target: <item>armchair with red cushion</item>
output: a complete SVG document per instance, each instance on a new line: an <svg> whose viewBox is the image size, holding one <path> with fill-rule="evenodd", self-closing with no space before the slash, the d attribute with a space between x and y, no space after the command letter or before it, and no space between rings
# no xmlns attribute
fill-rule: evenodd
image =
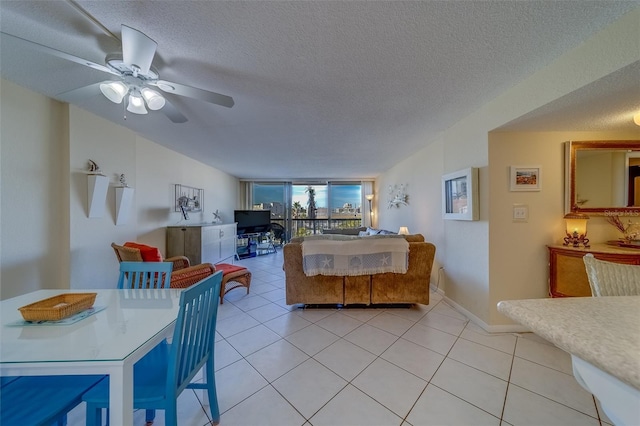
<svg viewBox="0 0 640 426"><path fill-rule="evenodd" d="M185 288L190 286L215 273L215 268L212 264L207 263L191 266L188 258L184 256L177 256L163 259L161 254L158 248L133 242L126 242L124 245L110 244L114 250L119 262L126 261L137 261L141 262L146 261L157 262L164 261L173 263L173 269L170 282L170 287L175 288Z"/></svg>

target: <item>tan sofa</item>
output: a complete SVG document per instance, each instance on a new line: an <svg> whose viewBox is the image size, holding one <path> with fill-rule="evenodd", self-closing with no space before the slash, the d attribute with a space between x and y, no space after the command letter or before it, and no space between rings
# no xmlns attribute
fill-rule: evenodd
<svg viewBox="0 0 640 426"><path fill-rule="evenodd" d="M409 243L409 257L407 274L387 273L359 276L306 276L303 270L302 255L302 238L295 238L289 243L284 246L284 268L286 279L286 304L292 304L302 303L307 304L339 304L343 305L356 304L411 304L416 303L429 304L429 291L430 277L436 249L434 245L424 241L424 237L420 234L404 236Z"/></svg>

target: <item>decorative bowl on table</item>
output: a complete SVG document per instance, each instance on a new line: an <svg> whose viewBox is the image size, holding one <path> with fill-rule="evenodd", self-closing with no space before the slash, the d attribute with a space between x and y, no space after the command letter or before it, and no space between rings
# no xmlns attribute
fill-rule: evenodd
<svg viewBox="0 0 640 426"><path fill-rule="evenodd" d="M620 239L621 240L617 240L617 245L621 247L632 248L640 248L640 240L636 240Z"/></svg>
<svg viewBox="0 0 640 426"><path fill-rule="evenodd" d="M65 293L38 301L18 308L22 315L25 321L58 321L90 308L93 306L97 293Z"/></svg>

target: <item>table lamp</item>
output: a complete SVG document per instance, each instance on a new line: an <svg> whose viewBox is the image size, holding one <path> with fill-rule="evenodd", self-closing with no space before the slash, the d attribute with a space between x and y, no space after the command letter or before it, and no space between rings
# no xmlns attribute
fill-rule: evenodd
<svg viewBox="0 0 640 426"><path fill-rule="evenodd" d="M564 216L566 224L566 236L563 245L567 246L571 245L574 247L579 247L581 243L585 247L590 247L589 243L589 239L586 238L587 232L587 221L590 217L588 215L580 213L569 213Z"/></svg>

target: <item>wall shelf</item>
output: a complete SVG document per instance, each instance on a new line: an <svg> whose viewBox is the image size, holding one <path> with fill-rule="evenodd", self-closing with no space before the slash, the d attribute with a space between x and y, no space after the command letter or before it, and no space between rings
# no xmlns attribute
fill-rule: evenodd
<svg viewBox="0 0 640 426"><path fill-rule="evenodd" d="M123 225L128 223L131 211L131 207L133 203L134 188L126 187L115 187L116 201L116 225Z"/></svg>
<svg viewBox="0 0 640 426"><path fill-rule="evenodd" d="M109 183L109 180L106 176L98 174L88 174L88 218L101 218L104 212L106 203L106 196Z"/></svg>

